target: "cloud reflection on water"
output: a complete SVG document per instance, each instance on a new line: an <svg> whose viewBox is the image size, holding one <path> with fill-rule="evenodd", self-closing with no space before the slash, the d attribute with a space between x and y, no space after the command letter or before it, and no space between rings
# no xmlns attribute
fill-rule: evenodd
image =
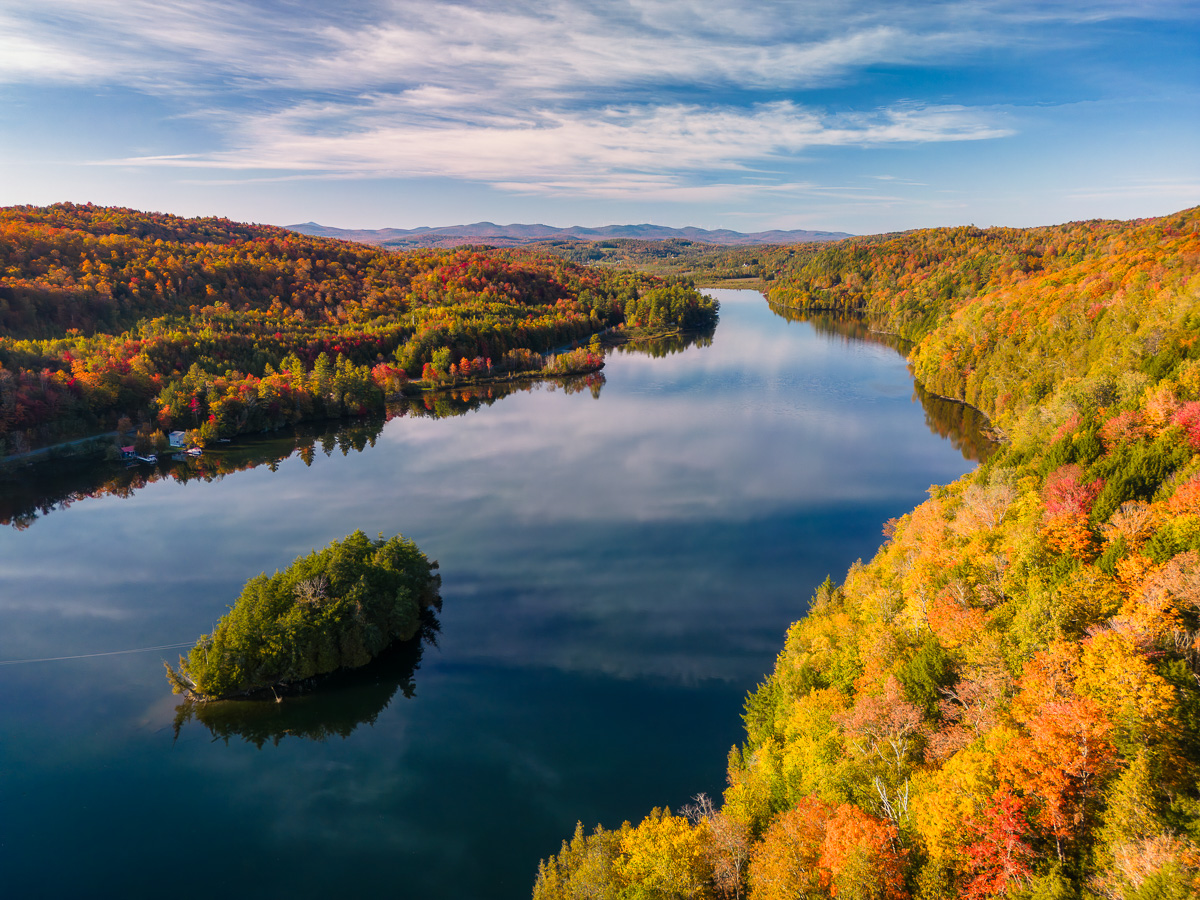
<svg viewBox="0 0 1200 900"><path fill-rule="evenodd" d="M972 466L952 445L929 432L902 358L891 350L776 318L758 296L721 293L725 307L712 344L659 358L614 353L599 399L541 388L452 419L397 417L365 452L317 451L308 467L298 455L209 482L154 482L126 496L82 500L23 531L0 529L0 659L162 645L206 633L248 579L357 529L409 536L441 564L443 605L439 646L424 653L413 699L393 702L344 740L225 744L192 723L173 745L159 653L0 669L0 767L20 775L19 790L0 793L5 815L21 822L8 849L21 860L65 844L77 848L78 870L137 894L174 875L179 842L162 821L189 823L187 839L209 857L241 861L203 890L343 892L351 871L355 893L394 889L397 869L417 896L527 896L537 858L555 850L576 819L613 825L662 803L679 804L697 790L720 791L725 750L738 738L737 709L744 692L770 667L788 624L802 614L814 585L876 549L883 521L916 505L930 484L950 481ZM45 889L46 867L33 863L11 873L14 892ZM59 872L52 886L65 895L81 887Z"/></svg>
<svg viewBox="0 0 1200 900"><path fill-rule="evenodd" d="M317 453L310 468L294 455L272 470L261 466L212 482L152 483L132 496L84 502L41 521L27 533L0 536L21 551L20 561L0 568L0 613L8 622L2 649L9 654L50 639L76 649L101 638L67 624L82 613L155 624L164 640L183 640L209 628L250 575L283 567L294 557L354 530L404 532L443 564L447 652L473 661L683 679L738 678L763 670L766 649L801 612L815 584L877 546L881 522L912 507L929 484L950 481L969 466L946 444L932 437L910 399L912 383L901 357L887 347L816 332L804 323L781 323L757 296L722 292L726 311L711 345L657 359L626 353L612 355L600 400L543 386L453 419L403 417L387 423L374 448L362 453Z"/></svg>

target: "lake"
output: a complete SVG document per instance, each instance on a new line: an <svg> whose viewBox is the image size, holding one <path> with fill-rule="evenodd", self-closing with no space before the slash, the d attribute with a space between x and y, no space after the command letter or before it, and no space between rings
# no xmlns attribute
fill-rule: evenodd
<svg viewBox="0 0 1200 900"><path fill-rule="evenodd" d="M269 436L221 451L243 460L222 477L147 481L105 466L59 476L55 493L30 476L7 500L26 511L0 532L0 873L5 897L170 897L383 895L419 898L528 898L539 859L557 851L578 820L614 826L703 791L720 796L729 746L739 742L742 699L773 665L789 623L803 615L815 586L878 548L883 522L918 505L928 489L972 470L980 443L967 409L916 392L902 355L855 323L788 320L754 292L721 290L721 321L709 340L610 354L602 381L578 390L544 385L482 405L446 399L442 417L409 415L306 438ZM357 530L408 536L441 565L443 606L436 646L406 649L313 695L275 703L185 707L170 693L161 662L180 650L119 651L181 644L209 631L249 578Z"/></svg>

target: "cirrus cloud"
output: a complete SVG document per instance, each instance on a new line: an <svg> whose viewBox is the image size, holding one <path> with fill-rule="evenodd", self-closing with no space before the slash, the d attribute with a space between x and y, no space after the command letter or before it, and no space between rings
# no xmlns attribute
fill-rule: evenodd
<svg viewBox="0 0 1200 900"><path fill-rule="evenodd" d="M962 58L983 48L1059 44L1072 39L1050 27L1126 19L1187 19L1197 12L1192 0L1095 0L894 2L830 0L817 6L777 0L517 0L504 4L400 0L332 6L315 0L236 2L216 0L8 0L0 14L0 80L126 84L148 90L235 94L266 90L390 90L429 84L467 93L517 92L520 98L645 85L734 85L744 88L805 88L842 78L863 67L941 62Z"/></svg>
<svg viewBox="0 0 1200 900"><path fill-rule="evenodd" d="M783 100L745 108L682 105L608 108L583 112L555 111L456 119L403 113L404 99L373 98L348 122L344 106L310 103L267 115L247 117L237 128L237 148L206 155L175 155L109 160L108 164L308 173L312 177L446 177L498 184L507 189L552 193L640 194L648 190L691 189L701 172L753 178L786 159L819 147L990 139L1012 133L993 116L955 106L931 107L906 104L864 113L824 114Z"/></svg>
<svg viewBox="0 0 1200 900"><path fill-rule="evenodd" d="M1024 192L1049 159L1079 178L1078 144L1090 129L1089 158L1116 147L1087 179L1100 184L1117 170L1178 181L1184 165L1171 158L1156 165L1118 155L1138 127L1113 127L1110 100L1151 123L1156 153L1185 155L1192 87L1179 60L1200 13L1198 0L836 0L815 4L773 0L371 0L334 5L314 0L7 0L0 8L0 118L9 141L0 163L24 171L4 197L13 203L60 191L62 165L84 186L93 178L142 191L142 176L152 170L163 190L197 198L190 186L351 179L450 179L487 206L499 190L510 196L735 202L835 188L862 193L883 165L901 174L887 183L891 193L942 207L936 192L969 190L990 202L1030 206ZM1029 159L1000 185L1001 154L946 148L1012 136L1006 152L1024 140ZM1085 102L1094 110L1056 147L1028 135L1053 131L1067 105ZM878 153L861 172L857 148L914 148L916 153ZM441 185L421 189L439 215ZM40 194L15 185L41 178ZM1169 53L1146 52L1165 40Z"/></svg>

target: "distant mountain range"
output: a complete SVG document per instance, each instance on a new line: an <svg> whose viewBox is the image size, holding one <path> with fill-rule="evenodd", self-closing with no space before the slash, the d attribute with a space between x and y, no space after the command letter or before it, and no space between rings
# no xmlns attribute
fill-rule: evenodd
<svg viewBox="0 0 1200 900"><path fill-rule="evenodd" d="M635 225L613 225L594 228L576 226L560 228L537 224L498 225L489 222L434 228L361 230L336 228L308 222L283 227L305 235L335 238L393 248L448 247L470 244L487 244L497 246L512 246L553 240L588 241L623 239L654 241L677 239L723 245L784 244L837 240L852 236L848 233L804 230L776 230L753 233L741 233L726 229L710 230L692 227L678 229L647 224Z"/></svg>

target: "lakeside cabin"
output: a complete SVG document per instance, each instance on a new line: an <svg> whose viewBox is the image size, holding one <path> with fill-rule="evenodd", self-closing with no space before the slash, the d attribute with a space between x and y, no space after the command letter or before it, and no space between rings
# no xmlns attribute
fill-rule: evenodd
<svg viewBox="0 0 1200 900"><path fill-rule="evenodd" d="M185 445L186 432L180 430L169 432L168 438L170 447L175 448L183 448Z"/></svg>

